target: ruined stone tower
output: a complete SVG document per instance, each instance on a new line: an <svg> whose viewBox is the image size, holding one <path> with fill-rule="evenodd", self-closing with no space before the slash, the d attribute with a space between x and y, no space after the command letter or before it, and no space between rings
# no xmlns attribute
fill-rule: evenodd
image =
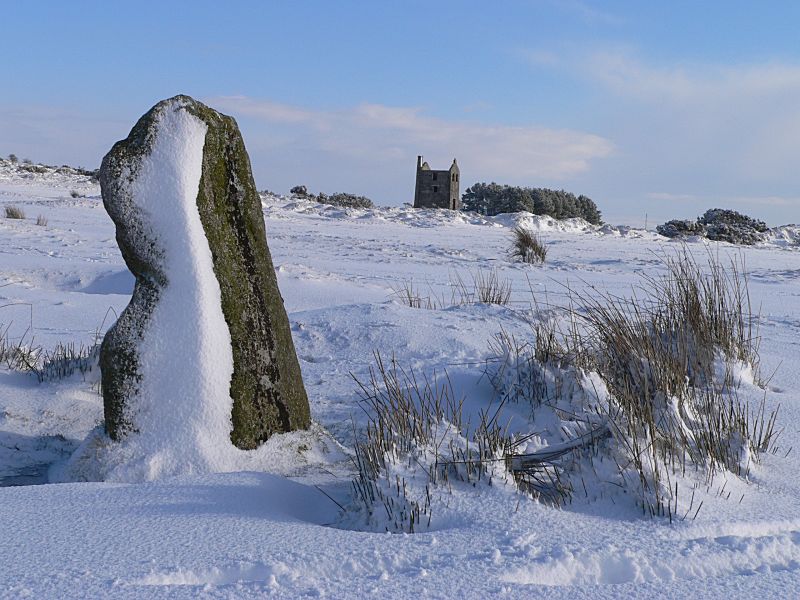
<svg viewBox="0 0 800 600"><path fill-rule="evenodd" d="M441 208L455 210L460 210L460 200L459 187L460 171L455 158L449 170L431 170L427 162L422 161L422 156L418 156L417 163L414 208Z"/></svg>

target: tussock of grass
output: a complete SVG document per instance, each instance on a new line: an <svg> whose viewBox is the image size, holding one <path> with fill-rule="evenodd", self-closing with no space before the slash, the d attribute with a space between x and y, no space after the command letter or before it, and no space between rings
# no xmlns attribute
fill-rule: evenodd
<svg viewBox="0 0 800 600"><path fill-rule="evenodd" d="M711 253L702 267L686 249L664 259L665 276L646 276L631 298L621 298L592 289L591 294L571 292L571 305L558 320L533 321L533 340L520 343L508 334L499 335L493 348L497 364L490 369L491 380L507 399L529 401L535 417L542 410L551 411L568 433L554 444L570 449L549 465L562 475L551 481L549 497L568 501L573 495L580 462L599 454L613 460L619 485L637 494L645 513L675 517L678 513L678 478L689 471L704 473L709 483L722 470L745 478L761 454L777 449L776 411L767 411L763 400L754 406L738 397L736 373L746 364L759 384L757 315L752 314L743 263L734 259L727 266ZM547 461L531 459L529 465L547 465Z"/></svg>
<svg viewBox="0 0 800 600"><path fill-rule="evenodd" d="M752 372L754 383L766 387L760 374L758 316L752 310L743 260L735 258L727 262L710 253L700 262L686 248L663 258L663 275L645 275L627 299L590 288L585 292L569 291L569 306L549 313L537 309L530 338L521 341L503 332L495 339L488 375L500 395L500 403L527 402L531 408L531 433L508 437L494 419L484 418L472 437L463 432L462 401L455 402L450 385L418 379L395 364L385 365L379 357L368 384L359 384L370 419L365 439L357 445L356 495L371 517L384 514L389 531L414 531L429 523L437 486L454 481L476 482L509 473L520 490L554 506L568 504L578 494L590 499L623 490L637 500L645 514L681 519L696 517L703 503L694 493L703 485L709 492L717 474L725 472L745 479L764 453L777 451L777 410L767 410L765 399L753 403L739 396L740 375ZM508 303L511 287L492 270L473 275L471 284L456 277L451 304L474 302ZM439 308L447 304L408 285L400 289L409 306Z"/></svg>
<svg viewBox="0 0 800 600"><path fill-rule="evenodd" d="M5 207L5 217L8 219L24 219L25 215L24 211L18 207L9 205Z"/></svg>
<svg viewBox="0 0 800 600"><path fill-rule="evenodd" d="M405 280L392 287L394 297L402 304L411 308L416 308L432 310L444 307L444 304L430 289L428 294L424 294L416 284L410 280Z"/></svg>
<svg viewBox="0 0 800 600"><path fill-rule="evenodd" d="M407 280L393 287L393 296L403 304L412 308L422 308L431 310L476 303L505 305L509 303L512 291L511 280L501 277L496 270L478 270L470 274L470 282L465 281L459 273L453 275L450 282L451 294L449 300L442 296L437 296L430 288L426 294L413 281Z"/></svg>
<svg viewBox="0 0 800 600"><path fill-rule="evenodd" d="M710 253L705 271L686 249L664 260L668 273L662 277L645 277L641 296L625 301L608 296L580 297L586 311L583 317L599 346L598 369L622 413L614 421L628 445L628 453L652 498L654 511L671 501L669 474L703 467L711 475L723 469L745 477L754 459L774 445L776 411L765 415L764 403L754 408L738 398L732 368L736 361L750 366L759 382L757 316L752 315L746 278L741 275L743 265L733 259L727 267ZM718 364L725 365L722 377L715 373Z"/></svg>
<svg viewBox="0 0 800 600"><path fill-rule="evenodd" d="M388 531L414 532L430 526L434 500L439 487L456 485L461 482L472 485L491 484L493 465L501 463L507 441L494 416L482 415L477 427L471 433L463 418L463 399L457 399L448 378L418 379L414 372L403 369L392 359L388 364L376 353L376 366L370 369L370 378L365 383L357 379L363 407L369 419L364 437L356 443L355 460L358 474L353 484L356 497L367 513L367 520L374 525L381 524Z"/></svg>
<svg viewBox="0 0 800 600"><path fill-rule="evenodd" d="M8 335L8 328L0 334L0 363L3 363L9 370L26 371L32 371L38 363L38 359L41 352L41 348L27 344L24 337L15 343L10 341Z"/></svg>
<svg viewBox="0 0 800 600"><path fill-rule="evenodd" d="M39 383L55 381L69 377L76 372L80 372L83 378L97 366L100 348L98 344L87 346L70 343L59 343L51 350L44 349L25 333L15 342L10 342L8 327L0 333L0 363L4 364L7 369L22 372L30 373L34 375Z"/></svg>
<svg viewBox="0 0 800 600"><path fill-rule="evenodd" d="M508 305L512 290L511 281L500 277L496 269L491 270L477 271L471 273L472 286L468 286L457 273L452 284L458 295L459 304L481 303L485 304Z"/></svg>
<svg viewBox="0 0 800 600"><path fill-rule="evenodd" d="M524 227L517 225L512 232L512 236L511 257L530 264L542 263L546 260L547 249L544 243L539 237L529 230Z"/></svg>
<svg viewBox="0 0 800 600"><path fill-rule="evenodd" d="M39 363L34 371L39 382L55 381L72 376L76 372L80 372L83 378L96 367L98 367L100 345L96 344L88 346L78 345L71 343L58 343L53 350L43 352Z"/></svg>

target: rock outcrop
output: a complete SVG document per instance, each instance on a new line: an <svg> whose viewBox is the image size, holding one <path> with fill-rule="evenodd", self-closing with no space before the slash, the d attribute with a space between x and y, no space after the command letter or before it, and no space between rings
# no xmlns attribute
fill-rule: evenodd
<svg viewBox="0 0 800 600"><path fill-rule="evenodd" d="M310 416L307 397L266 239L263 215L244 144L235 120L183 95L159 102L137 122L127 138L115 144L103 161L99 176L104 204L116 226L117 240L125 261L136 278L132 300L103 341L100 357L106 432L115 441L132 435L148 437L156 444L205 444L210 454L218 436L227 436L238 449L254 449L273 434L308 427Z"/></svg>

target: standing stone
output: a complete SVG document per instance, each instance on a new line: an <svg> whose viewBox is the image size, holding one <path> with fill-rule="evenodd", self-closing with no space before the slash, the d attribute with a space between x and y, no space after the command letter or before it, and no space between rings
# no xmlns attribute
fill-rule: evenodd
<svg viewBox="0 0 800 600"><path fill-rule="evenodd" d="M116 227L116 237L124 259L137 280L130 303L104 338L100 356L106 432L114 440L160 428L170 434L191 427L186 444L212 437L227 428L232 444L241 449L254 449L273 434L308 427L311 413L267 242L262 211L242 137L235 120L183 95L159 102L137 122L126 139L116 143L103 160L100 175L103 202ZM203 420L222 422L205 432Z"/></svg>

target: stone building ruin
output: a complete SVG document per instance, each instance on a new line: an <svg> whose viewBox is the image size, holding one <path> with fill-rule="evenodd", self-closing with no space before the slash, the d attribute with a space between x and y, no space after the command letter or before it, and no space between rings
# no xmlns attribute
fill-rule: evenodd
<svg viewBox="0 0 800 600"><path fill-rule="evenodd" d="M415 193L414 198L414 208L441 208L455 210L459 210L461 205L459 192L460 178L460 171L455 158L449 170L431 170L427 162L423 162L423 157L418 155L417 161Z"/></svg>

